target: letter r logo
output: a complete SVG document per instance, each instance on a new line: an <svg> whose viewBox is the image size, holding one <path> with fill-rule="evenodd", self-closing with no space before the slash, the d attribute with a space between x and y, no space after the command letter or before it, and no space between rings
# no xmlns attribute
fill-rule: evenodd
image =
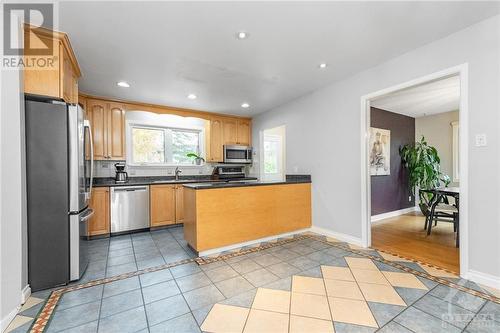
<svg viewBox="0 0 500 333"><path fill-rule="evenodd" d="M52 38L45 38L41 39L32 33L40 29L42 26L52 31L53 27L53 4L47 3L34 3L30 4L22 3L5 3L3 6L3 28L4 34L3 38L4 56L16 56L22 53L25 55L53 55L53 42ZM15 44L18 39L15 35L18 32L16 27L17 21L16 17L21 17L24 23L29 25L30 31L24 34L24 46Z"/></svg>

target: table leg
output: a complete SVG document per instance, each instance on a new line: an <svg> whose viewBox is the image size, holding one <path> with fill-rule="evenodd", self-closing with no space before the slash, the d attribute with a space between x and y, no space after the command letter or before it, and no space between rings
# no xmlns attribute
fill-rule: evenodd
<svg viewBox="0 0 500 333"><path fill-rule="evenodd" d="M427 231L427 235L430 235L432 226L432 224L434 216L435 209L439 201L440 198L437 194L435 197L436 199L432 205L431 211L430 215L429 220Z"/></svg>

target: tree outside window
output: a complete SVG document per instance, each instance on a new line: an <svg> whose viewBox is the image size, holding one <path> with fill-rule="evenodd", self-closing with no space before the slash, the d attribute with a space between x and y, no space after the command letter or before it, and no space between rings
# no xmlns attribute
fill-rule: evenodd
<svg viewBox="0 0 500 333"><path fill-rule="evenodd" d="M161 127L131 125L132 159L132 164L149 165L165 165L169 164L176 165L192 165L194 162L192 158L187 157L187 153L194 153L199 155L201 153L200 149L202 137L201 131L197 129L180 129Z"/></svg>

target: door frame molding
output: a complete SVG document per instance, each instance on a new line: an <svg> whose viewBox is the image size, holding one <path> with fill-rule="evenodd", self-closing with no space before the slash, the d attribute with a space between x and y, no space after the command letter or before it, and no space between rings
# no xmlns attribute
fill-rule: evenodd
<svg viewBox="0 0 500 333"><path fill-rule="evenodd" d="M468 81L468 62L463 64L436 72L365 95L361 97L361 121L360 125L361 131L361 208L362 242L363 246L367 247L371 247L371 184L370 169L368 164L369 158L370 101L378 97L407 88L455 75L459 75L460 79L460 109L459 113L460 129L459 147L460 161L460 247L459 251L460 263L460 276L464 278L468 278L469 265L468 250L469 246L468 209L469 205L468 190L468 158L469 138Z"/></svg>

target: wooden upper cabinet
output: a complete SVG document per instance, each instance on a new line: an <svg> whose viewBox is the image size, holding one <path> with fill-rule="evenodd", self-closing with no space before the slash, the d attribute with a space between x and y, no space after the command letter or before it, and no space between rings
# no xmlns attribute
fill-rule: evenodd
<svg viewBox="0 0 500 333"><path fill-rule="evenodd" d="M223 146L232 144L245 145L251 145L251 122L249 119L245 119L225 117L212 117L209 122L209 124L206 128L206 138L207 162L223 162Z"/></svg>
<svg viewBox="0 0 500 333"><path fill-rule="evenodd" d="M209 155L207 159L208 162L223 162L223 124L222 119L218 118L211 118L210 122L209 145L210 146Z"/></svg>
<svg viewBox="0 0 500 333"><path fill-rule="evenodd" d="M62 56L63 62L62 71L63 71L61 79L62 80L61 84L62 88L62 96L64 100L70 103L78 103L78 78L75 74L74 68L71 58L68 53L67 49L63 47L62 49L63 57Z"/></svg>
<svg viewBox="0 0 500 333"><path fill-rule="evenodd" d="M237 121L234 119L224 119L223 122L223 143L226 144L237 144L238 135L237 130L238 129L237 125Z"/></svg>
<svg viewBox="0 0 500 333"><path fill-rule="evenodd" d="M57 99L61 99L69 103L78 103L78 78L82 75L74 53L71 47L68 36L66 34L39 27L36 30L30 29L29 25L25 25L24 35L26 40L30 40L31 47L39 47L44 48L47 41L52 41L53 50L51 60L52 66L38 67L32 67L24 69L24 92L30 94L52 97ZM25 60L30 63L30 55L25 55Z"/></svg>
<svg viewBox="0 0 500 333"><path fill-rule="evenodd" d="M250 121L246 120L238 120L237 123L237 143L243 145L251 145L251 130Z"/></svg>
<svg viewBox="0 0 500 333"><path fill-rule="evenodd" d="M94 160L107 160L107 124L106 105L105 101L89 99L87 102L87 106L86 113L88 118L91 125L92 136L93 140Z"/></svg>
<svg viewBox="0 0 500 333"><path fill-rule="evenodd" d="M120 160L124 160L126 155L125 150L125 108L123 105L116 103L108 103L108 129L107 133L108 137L108 159Z"/></svg>
<svg viewBox="0 0 500 333"><path fill-rule="evenodd" d="M125 150L125 108L122 104L95 99L88 99L86 102L86 113L91 125L94 148L94 160L124 160L126 155Z"/></svg>
<svg viewBox="0 0 500 333"><path fill-rule="evenodd" d="M184 221L184 186L182 185L176 185L175 196L176 194L175 202L176 206L175 211L176 219L176 223L183 223Z"/></svg>
<svg viewBox="0 0 500 333"><path fill-rule="evenodd" d="M81 107L86 111L87 109L87 98L84 96L79 95L78 98L78 105L79 103ZM88 119L87 115L85 118L86 119Z"/></svg>
<svg viewBox="0 0 500 333"><path fill-rule="evenodd" d="M89 220L88 232L89 236L93 236L106 234L110 234L110 206L109 187L98 187L93 189L92 194L89 205L94 211L94 214Z"/></svg>
<svg viewBox="0 0 500 333"><path fill-rule="evenodd" d="M175 213L176 185L150 185L150 226L153 227L175 224L176 215Z"/></svg>

